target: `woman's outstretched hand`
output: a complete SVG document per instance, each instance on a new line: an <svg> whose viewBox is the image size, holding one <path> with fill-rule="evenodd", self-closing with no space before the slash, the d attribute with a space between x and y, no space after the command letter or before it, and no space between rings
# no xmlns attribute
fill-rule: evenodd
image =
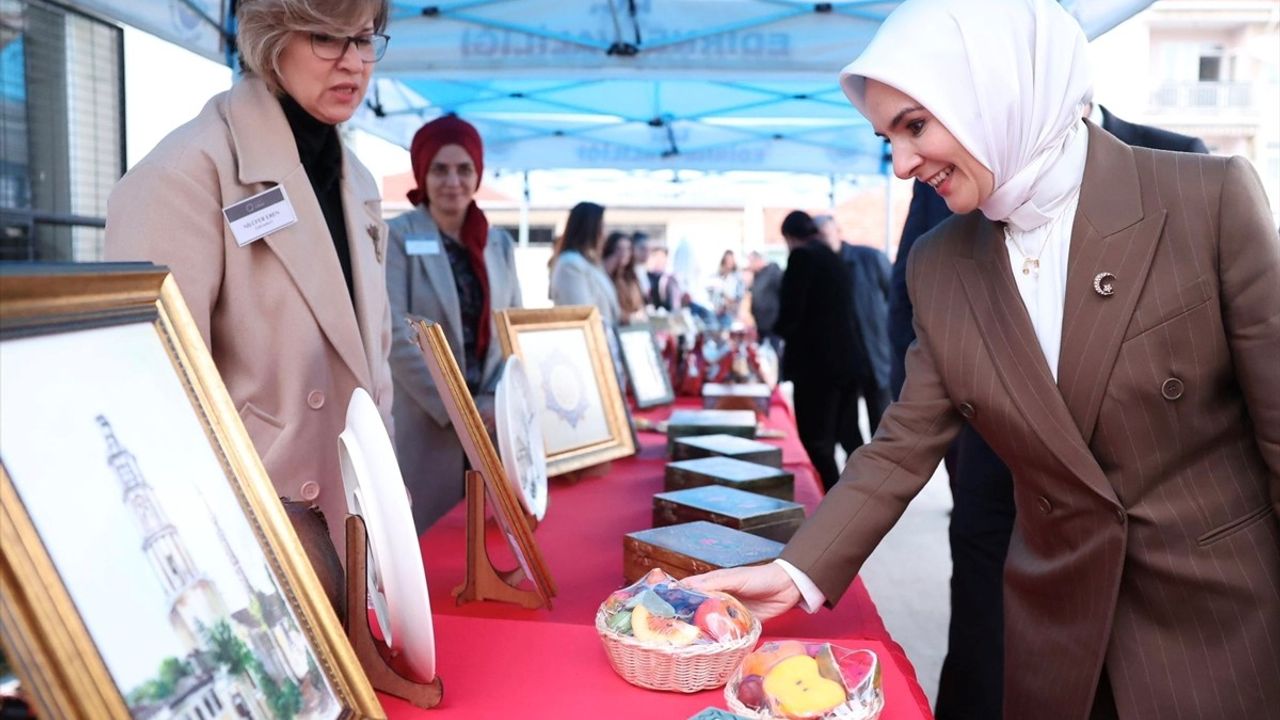
<svg viewBox="0 0 1280 720"><path fill-rule="evenodd" d="M728 593L739 599L762 622L782 614L796 605L802 598L799 590L785 571L774 562L763 565L719 570L683 579L681 583L695 589L720 591Z"/></svg>

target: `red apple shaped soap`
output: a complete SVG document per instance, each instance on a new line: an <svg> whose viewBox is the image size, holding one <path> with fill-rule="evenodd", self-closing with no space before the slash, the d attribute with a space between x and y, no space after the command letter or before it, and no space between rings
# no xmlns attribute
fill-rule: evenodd
<svg viewBox="0 0 1280 720"><path fill-rule="evenodd" d="M709 597L699 605L694 616L694 624L710 637L719 642L725 642L740 639L748 634L752 625L752 615L736 598L724 593L712 591L708 593Z"/></svg>

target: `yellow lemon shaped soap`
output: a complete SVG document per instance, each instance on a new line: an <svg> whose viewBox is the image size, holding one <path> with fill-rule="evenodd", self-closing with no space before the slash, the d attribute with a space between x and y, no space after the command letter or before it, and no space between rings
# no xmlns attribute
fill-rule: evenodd
<svg viewBox="0 0 1280 720"><path fill-rule="evenodd" d="M801 719L818 718L846 701L845 691L840 684L821 676L817 660L806 655L787 657L773 667L764 677L763 687L766 698L774 712L788 718Z"/></svg>

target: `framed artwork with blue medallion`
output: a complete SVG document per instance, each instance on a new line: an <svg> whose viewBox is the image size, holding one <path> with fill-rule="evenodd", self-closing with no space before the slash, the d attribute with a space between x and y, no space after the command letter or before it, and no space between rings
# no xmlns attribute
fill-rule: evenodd
<svg viewBox="0 0 1280 720"><path fill-rule="evenodd" d="M560 475L634 454L636 450L607 337L597 309L591 306L562 306L542 309L510 309L496 313L499 337L505 356L520 356L534 393L546 453L548 476Z"/></svg>

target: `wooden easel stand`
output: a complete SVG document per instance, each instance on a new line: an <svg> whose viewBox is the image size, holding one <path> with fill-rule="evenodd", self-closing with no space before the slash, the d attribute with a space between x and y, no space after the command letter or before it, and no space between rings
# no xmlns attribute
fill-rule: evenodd
<svg viewBox="0 0 1280 720"><path fill-rule="evenodd" d="M346 629L348 638L362 667L375 690L399 697L420 708L432 709L442 701L444 684L438 674L427 684L405 678L390 665L394 655L383 642L374 638L369 625L367 574L367 534L363 519L357 515L348 515L346 521L346 536L347 540Z"/></svg>
<svg viewBox="0 0 1280 720"><path fill-rule="evenodd" d="M542 598L535 592L517 587L525 578L525 572L518 567L513 570L504 571L496 569L489 555L486 543L485 509L487 498L483 476L480 472L470 469L466 473L467 528L467 574L464 583L452 591L459 605L472 601L493 600L512 603L530 610L545 606Z"/></svg>

